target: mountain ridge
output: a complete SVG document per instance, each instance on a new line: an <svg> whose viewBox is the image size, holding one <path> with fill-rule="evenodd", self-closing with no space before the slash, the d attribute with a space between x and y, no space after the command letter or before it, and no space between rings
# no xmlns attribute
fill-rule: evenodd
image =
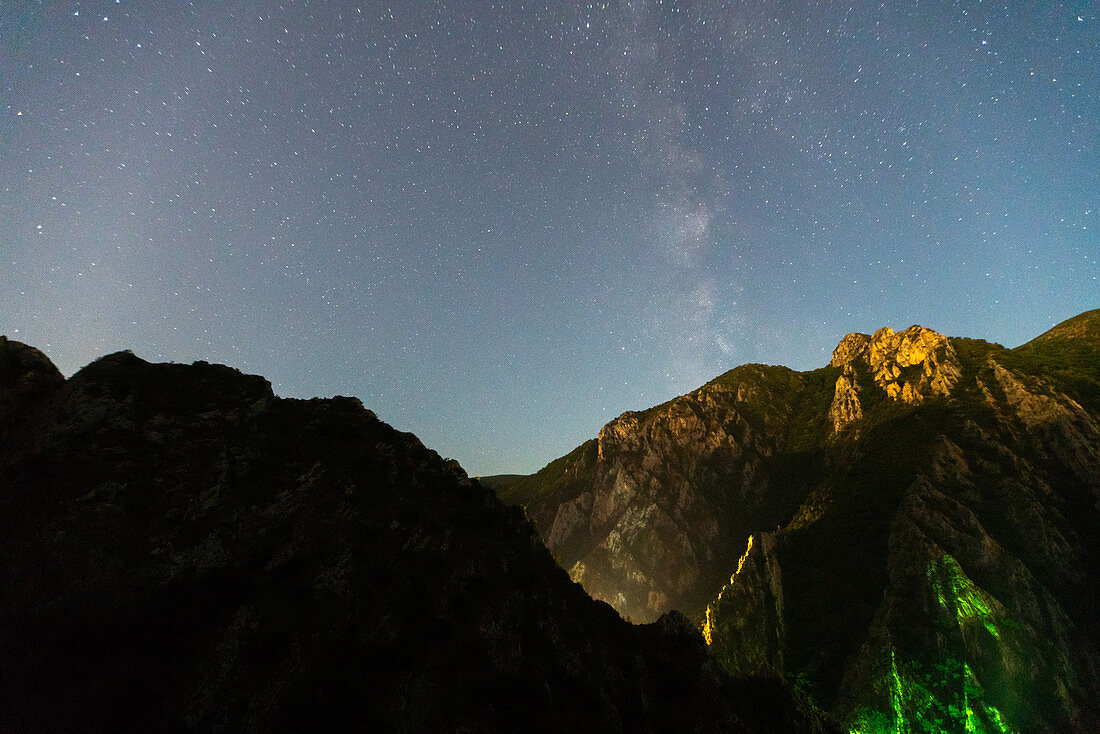
<svg viewBox="0 0 1100 734"><path fill-rule="evenodd" d="M21 731L503 731L651 731L820 732L830 730L775 676L731 677L713 663L696 629L677 613L643 626L626 625L610 607L592 600L559 569L524 516L412 436L386 425L354 398L299 400L276 398L268 381L218 364L150 364L124 351L99 359L66 380L37 349L0 337L0 607L0 717L6 729Z"/></svg>
<svg viewBox="0 0 1100 734"><path fill-rule="evenodd" d="M525 508L556 557L589 592L640 622L677 607L703 627L713 651L730 670L776 669L856 732L899 726L926 732L965 726L978 731L1091 731L1099 720L1093 700L1099 691L1095 643L1100 602L1094 590L1100 541L1100 440L1097 361L1100 309L1071 318L1014 350L979 340L947 337L919 326L844 337L828 366L807 372L753 365L734 368L690 393L645 411L630 411L602 428L598 437L537 473L501 489L502 497Z"/></svg>

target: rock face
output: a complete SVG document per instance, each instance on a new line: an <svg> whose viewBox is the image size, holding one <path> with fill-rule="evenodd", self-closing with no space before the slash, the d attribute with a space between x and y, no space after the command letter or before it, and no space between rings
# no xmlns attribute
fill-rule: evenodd
<svg viewBox="0 0 1100 734"><path fill-rule="evenodd" d="M644 412L623 414L600 430L599 436L536 474L501 490L506 500L524 505L564 568L595 598L605 600L633 621L651 621L675 607L697 618L735 564L750 530L766 523L775 526L784 513L774 503L773 470L766 465L787 439L789 417L794 414L804 378L785 368L749 365L731 372L688 395ZM741 537L738 548L728 540Z"/></svg>
<svg viewBox="0 0 1100 734"><path fill-rule="evenodd" d="M846 335L834 351L830 366L844 370L836 382L834 400L829 410L835 432L863 418L856 375L862 370L868 371L873 381L890 399L911 405L917 405L929 398L949 396L961 375L959 360L950 340L934 331L915 325L898 334L885 326L872 336L856 333Z"/></svg>
<svg viewBox="0 0 1100 734"><path fill-rule="evenodd" d="M731 679L712 662L696 629L678 613L641 627L628 625L608 606L593 601L558 568L526 519L411 436L391 429L353 398L305 401L276 399L267 381L219 365L151 365L126 352L104 357L66 381L39 351L0 338L0 722L10 731L821 731L817 718L802 710L778 677Z"/></svg>
<svg viewBox="0 0 1100 734"><path fill-rule="evenodd" d="M852 731L1100 732L1100 339L1100 310L1083 314L1014 351L976 340L949 338L919 326L844 337L827 368L805 373L758 367L739 368L681 399L610 423L598 441L505 490L508 498L524 506L563 563L591 591L629 615L681 608L701 626L716 658L732 672L779 671L822 709L830 711ZM630 451L603 450L606 435ZM692 430L671 418L693 414ZM709 595L709 605L696 607L699 595ZM704 469L708 482L692 481Z"/></svg>
<svg viewBox="0 0 1100 734"><path fill-rule="evenodd" d="M727 585L707 608L703 628L704 639L726 668L736 670L784 670L783 651L786 638L782 573L777 551L782 538L778 532L749 536L748 545Z"/></svg>

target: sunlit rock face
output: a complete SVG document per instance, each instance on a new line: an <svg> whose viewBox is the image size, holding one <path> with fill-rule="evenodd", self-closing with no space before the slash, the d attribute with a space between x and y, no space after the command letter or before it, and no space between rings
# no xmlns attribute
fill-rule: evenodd
<svg viewBox="0 0 1100 734"><path fill-rule="evenodd" d="M834 351L830 366L842 368L843 372L837 380L830 416L837 432L863 417L859 399L858 376L863 370L869 373L875 385L891 399L910 405L920 404L928 398L948 396L961 375L958 357L948 338L929 329L914 325L900 333L886 327L878 330L871 336L855 333L846 336Z"/></svg>
<svg viewBox="0 0 1100 734"><path fill-rule="evenodd" d="M922 327L848 335L839 343L828 368L785 374L760 401L739 405L733 383L760 386L756 375L781 373L733 371L716 382L731 388L700 402L715 383L652 411L630 414L605 428L598 439L517 485L512 500L524 505L544 535L567 525L573 534L556 533L548 545L588 588L613 604L644 605L644 596L634 593L642 558L657 557L670 564L685 563L698 589L717 584L704 607L688 606L694 599L675 590L676 568L640 572L662 602L685 609L700 626L716 659L734 673L777 669L816 705L835 714L852 732L1100 732L1100 338L1100 310L1082 314L1016 350L976 340L949 338ZM666 509L685 496L706 497L706 514L633 512L632 503ZM667 467L705 467L722 491L702 493L691 471ZM654 432L682 410L691 413L694 430ZM733 431L722 416L742 416L749 430ZM622 539L649 538L645 551ZM628 532L610 532L619 521Z"/></svg>
<svg viewBox="0 0 1100 734"><path fill-rule="evenodd" d="M849 363L844 363L843 368L843 373L837 378L834 395L829 412L829 416L835 432L839 432L847 426L860 420L864 416L859 396L860 389L854 367Z"/></svg>
<svg viewBox="0 0 1100 734"><path fill-rule="evenodd" d="M847 335L835 348L830 365L837 368L856 364L869 368L876 384L891 398L910 404L918 404L928 397L947 396L960 377L959 360L949 339L929 329L915 325L899 333L887 327L881 328L871 336L855 333Z"/></svg>

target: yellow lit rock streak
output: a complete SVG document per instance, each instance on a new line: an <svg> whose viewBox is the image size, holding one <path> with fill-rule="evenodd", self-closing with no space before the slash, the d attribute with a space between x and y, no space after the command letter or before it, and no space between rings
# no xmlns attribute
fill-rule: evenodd
<svg viewBox="0 0 1100 734"><path fill-rule="evenodd" d="M706 612L705 620L702 632L705 640L708 645L713 644L713 638L715 626L715 610L722 599L721 592L714 604L708 605ZM734 583L737 576L741 571L753 547L754 537L750 535L745 552L741 556L736 570L730 579L730 584Z"/></svg>

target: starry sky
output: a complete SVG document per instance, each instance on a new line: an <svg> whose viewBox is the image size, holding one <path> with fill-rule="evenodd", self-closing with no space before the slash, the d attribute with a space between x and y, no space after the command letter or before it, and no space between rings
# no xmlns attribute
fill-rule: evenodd
<svg viewBox="0 0 1100 734"><path fill-rule="evenodd" d="M460 462L472 475L533 471L592 436L616 414L661 403L747 361L810 369L823 366L844 333L921 324L945 333L1018 345L1064 319L1100 304L1100 19L1094 2L553 2L14 2L0 3L0 333L39 347L68 375L101 355L126 348L151 361L219 361L269 378L283 397L356 395L383 419Z"/></svg>

